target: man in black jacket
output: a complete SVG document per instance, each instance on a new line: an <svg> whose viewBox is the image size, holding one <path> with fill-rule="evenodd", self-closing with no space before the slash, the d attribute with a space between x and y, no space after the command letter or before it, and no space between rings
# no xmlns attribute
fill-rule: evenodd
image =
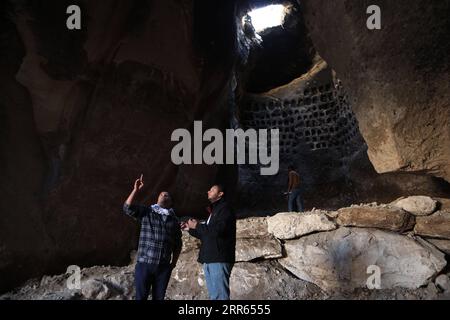
<svg viewBox="0 0 450 320"><path fill-rule="evenodd" d="M224 188L220 185L214 185L208 192L208 200L212 203L209 207L210 216L205 223L200 223L194 219L188 220L182 227L186 230L193 236L201 240L201 245L199 253L198 262L202 263L209 296L211 300L230 300L230 295L229 282L230 276L235 260L236 232L236 219L234 214L228 206L224 198Z"/></svg>

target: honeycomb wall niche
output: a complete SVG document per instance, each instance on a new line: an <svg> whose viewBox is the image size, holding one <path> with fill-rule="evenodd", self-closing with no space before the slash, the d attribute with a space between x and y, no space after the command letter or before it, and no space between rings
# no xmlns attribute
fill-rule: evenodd
<svg viewBox="0 0 450 320"><path fill-rule="evenodd" d="M280 192L286 189L287 165L292 162L299 170L305 183L311 191L324 181L337 181L345 177L350 161L367 150L364 141L359 132L358 123L353 113L349 99L341 82L324 61L320 61L308 73L286 85L262 94L247 94L241 99L236 117L241 128L245 130L250 129L279 129L280 139L280 170L277 176L261 176L259 165L239 165L239 191L247 196L259 189L263 190L268 188L273 190L274 198L257 199L253 196L256 202L269 201L276 203L280 201Z"/></svg>

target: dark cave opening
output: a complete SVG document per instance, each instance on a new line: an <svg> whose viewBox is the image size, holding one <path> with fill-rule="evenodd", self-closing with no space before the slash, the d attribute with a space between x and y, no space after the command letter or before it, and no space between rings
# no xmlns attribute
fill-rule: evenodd
<svg viewBox="0 0 450 320"><path fill-rule="evenodd" d="M269 90L286 84L306 73L312 66L316 53L308 36L305 24L300 13L301 7L295 2L290 2L282 1L280 5L283 5L286 10L284 20L280 26L271 27L263 30L256 35L259 41L259 45L254 47L249 57L248 70L248 76L245 89L247 92L258 93L269 91Z"/></svg>

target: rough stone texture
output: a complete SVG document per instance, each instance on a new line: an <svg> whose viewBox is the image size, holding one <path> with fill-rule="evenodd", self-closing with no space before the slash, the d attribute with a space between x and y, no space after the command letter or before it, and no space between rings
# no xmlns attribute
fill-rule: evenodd
<svg viewBox="0 0 450 320"><path fill-rule="evenodd" d="M445 292L449 292L450 290L450 280L448 276L444 274L441 274L443 275L439 275L435 280L435 283L438 288Z"/></svg>
<svg viewBox="0 0 450 320"><path fill-rule="evenodd" d="M257 259L270 259L282 257L282 247L278 240L273 237L268 231L267 221L267 217L257 217L255 218L238 219L236 225L236 261L243 262L251 261Z"/></svg>
<svg viewBox="0 0 450 320"><path fill-rule="evenodd" d="M404 199L399 200L394 203L394 205L408 212L417 216L425 216L433 213L436 209L437 205L437 201L429 197L425 196L412 196Z"/></svg>
<svg viewBox="0 0 450 320"><path fill-rule="evenodd" d="M449 106L450 96L450 49L448 15L448 1L430 3L419 0L405 2L399 1L379 0L376 4L381 7L382 23L382 30L368 30L366 23L369 16L366 11L371 2L367 1L346 1L306 0L301 2L306 23L315 48L328 64L333 68L348 90L361 132L369 148L368 152L371 162L379 173L398 171L426 172L450 180L450 110Z"/></svg>
<svg viewBox="0 0 450 320"><path fill-rule="evenodd" d="M183 231L182 234L182 241L183 243L181 252L184 253L194 250L196 250L200 248L201 241L200 240L196 238L191 236L187 231Z"/></svg>
<svg viewBox="0 0 450 320"><path fill-rule="evenodd" d="M129 251L137 245L137 227L131 220L121 215L121 207L136 177L143 173L147 185L139 201L151 204L161 190L166 189L177 199L176 210L185 214L195 214L204 208L205 192L218 172L218 166L174 166L171 161L171 133L178 128L192 129L193 120L202 120L204 127L224 128L227 124L225 103L232 66L232 51L235 35L231 32L224 36L226 30L233 30L234 3L230 2L216 3L213 11L205 1L194 17L194 0L174 1L75 1L83 9L82 31L71 31L66 28L66 8L74 2L66 0L28 1L2 1L0 8L0 85L1 175L2 179L0 206L0 275L0 293L28 278L48 273L63 271L64 266L74 262L86 265L125 263Z"/></svg>
<svg viewBox="0 0 450 320"><path fill-rule="evenodd" d="M295 213L289 212L283 213L279 213L272 217L268 218L268 228L269 232L279 239L285 240L288 239L293 239L313 232L334 230L336 227L335 223L329 220L327 216L319 210L318 211L303 213Z"/></svg>
<svg viewBox="0 0 450 320"><path fill-rule="evenodd" d="M396 299L449 299L449 297L434 288L407 289L403 288L372 290L362 288L349 292L341 292L327 293L312 283L299 279L288 272L276 261L260 261L256 263L236 263L233 269L231 277L231 291L232 299L259 300L284 299L299 299L303 300L320 299L359 299L363 300ZM134 262L132 264L122 267L98 266L81 270L82 280L82 286L86 287L88 283L94 283L103 289L96 294L90 294L85 290L86 295L82 295L82 290L69 290L66 285L69 275L45 276L40 279L29 280L27 283L13 291L0 296L0 300L86 300L89 295L92 299L123 300L134 299ZM179 263L172 274L166 298L170 300L179 299L188 300L207 299L207 294L201 267L195 260L197 252L193 250L181 255ZM105 295L106 290L109 294Z"/></svg>
<svg viewBox="0 0 450 320"><path fill-rule="evenodd" d="M444 211L450 211L450 199L446 198L435 198L438 202L438 206L439 210Z"/></svg>
<svg viewBox="0 0 450 320"><path fill-rule="evenodd" d="M262 238L271 237L270 233L268 232L267 219L266 217L256 217L254 218L238 219L236 223L236 239L243 238Z"/></svg>
<svg viewBox="0 0 450 320"><path fill-rule="evenodd" d="M439 291L436 285L432 282L430 282L427 286L426 288L427 294L430 300L436 299L438 295Z"/></svg>
<svg viewBox="0 0 450 320"><path fill-rule="evenodd" d="M381 289L398 287L417 288L428 283L430 279L445 267L446 263L444 255L436 250L431 250L421 245L413 239L389 232L373 229L348 228L344 227L334 231L306 236L300 239L286 242L285 246L287 257L279 260L282 265L298 277L316 284L324 290L350 290L360 287L365 287L368 278L367 269L370 265L377 265L381 271Z"/></svg>
<svg viewBox="0 0 450 320"><path fill-rule="evenodd" d="M231 274L230 283L231 299L301 299L312 298L320 293L320 289L313 285L289 275L276 261L263 261L256 263L236 263ZM194 250L180 256L179 262L172 274L167 293L167 298L175 300L181 299L186 300L208 299L206 284L204 278L204 274L201 266L196 260L198 252Z"/></svg>
<svg viewBox="0 0 450 320"><path fill-rule="evenodd" d="M197 262L198 250L193 250L181 254L176 267L173 271L172 274L167 291L167 296L174 300L185 299L189 300L196 299L208 299L206 284L204 278L204 273L201 264Z"/></svg>
<svg viewBox="0 0 450 320"><path fill-rule="evenodd" d="M437 239L429 238L424 239L433 245L441 251L448 255L450 255L450 240Z"/></svg>
<svg viewBox="0 0 450 320"><path fill-rule="evenodd" d="M265 261L261 263L239 263L234 266L230 280L230 289L232 293L232 299L247 300L278 300L283 299L294 300L315 299L322 298L324 294L317 286L294 277L286 272L276 261Z"/></svg>
<svg viewBox="0 0 450 320"><path fill-rule="evenodd" d="M402 231L410 229L414 226L414 217L408 213L400 209L395 208L383 207L353 206L354 207L339 209L338 212L339 214L336 220L337 223L342 226L370 227L390 230L395 231Z"/></svg>
<svg viewBox="0 0 450 320"><path fill-rule="evenodd" d="M236 244L236 262L246 262L251 261L257 259L267 259L278 258L282 257L282 249L281 245L278 240L272 237L253 239L237 239Z"/></svg>
<svg viewBox="0 0 450 320"><path fill-rule="evenodd" d="M450 211L439 211L429 216L416 218L416 224L414 228L414 232L419 235L438 238L450 239Z"/></svg>
<svg viewBox="0 0 450 320"><path fill-rule="evenodd" d="M102 282L96 279L92 279L92 280L87 281L82 284L82 294L86 299L93 300L105 300L107 299L112 295L108 286Z"/></svg>

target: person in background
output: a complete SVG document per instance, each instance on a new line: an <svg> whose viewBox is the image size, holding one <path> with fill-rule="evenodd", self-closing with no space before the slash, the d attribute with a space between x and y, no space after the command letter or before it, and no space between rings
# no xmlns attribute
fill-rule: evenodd
<svg viewBox="0 0 450 320"><path fill-rule="evenodd" d="M304 208L300 176L295 169L293 165L288 165L288 188L287 192L288 196L288 212L303 212Z"/></svg>

